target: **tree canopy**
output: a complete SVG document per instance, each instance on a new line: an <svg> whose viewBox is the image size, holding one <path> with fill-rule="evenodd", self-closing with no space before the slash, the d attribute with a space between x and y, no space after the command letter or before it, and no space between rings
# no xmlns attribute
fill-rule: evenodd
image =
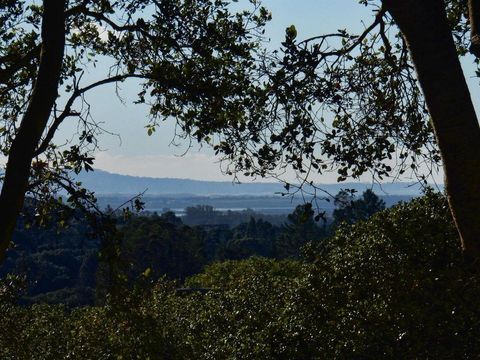
<svg viewBox="0 0 480 360"><path fill-rule="evenodd" d="M370 188L363 193L361 198L357 199L346 191L340 191L335 197L335 202L336 208L333 213L334 223L337 225L344 222L352 224L358 221L365 220L374 214L385 209L385 202L378 197Z"/></svg>
<svg viewBox="0 0 480 360"><path fill-rule="evenodd" d="M186 280L185 285L206 291L178 292L174 283L161 278L148 288L140 287L107 306L85 306L74 309L46 305L16 306L14 301L18 296L18 280L12 277L0 280L0 357L7 359L121 358L210 359L403 359L407 358L438 359L475 359L480 349L479 306L480 287L478 275L464 259L445 197L429 192L424 196L384 211L354 225L343 224L337 233L311 252L313 261L278 260L253 257L248 259L209 264L202 272Z"/></svg>
<svg viewBox="0 0 480 360"><path fill-rule="evenodd" d="M249 106L254 106L257 90L252 84L253 61L258 52L263 27L270 17L268 12L253 0L248 11L232 13L226 0L181 0L175 1L137 0L117 2L100 0L68 1L44 0L41 5L25 1L1 1L0 6L0 101L2 125L0 149L8 158L0 199L0 254L2 258L7 247L18 215L22 208L25 193L42 201L38 203L50 205L37 212L43 221L56 201L55 194L60 190L67 191L69 205L98 212L93 196L72 180L71 173L92 170L93 159L92 154L97 147L97 136L102 130L97 120L91 117L87 95L88 91L106 84L117 84L132 78L139 82L138 102L150 105L151 122L147 129L149 134L155 130L155 123L168 118L175 118L181 135L188 134L200 140L232 121ZM78 123L78 132L71 143L63 145L52 142L56 131L66 119ZM111 64L102 78L89 82L83 76L100 61Z"/></svg>
<svg viewBox="0 0 480 360"><path fill-rule="evenodd" d="M370 25L360 34L352 34L345 30L300 40L294 25L286 29L286 36L281 49L264 60L266 84L261 114L245 114L245 125L239 126L230 123L216 148L233 163L232 170L254 175L276 174L289 166L296 170L300 186L307 184L313 185L311 174L334 170L338 172L338 181L370 173L376 181L389 177L395 179L407 172L423 181L427 175L416 171L426 165L429 171L442 164L449 202L464 248L471 257L479 256L480 217L480 153L476 150L480 145L480 128L459 58L471 53L478 65L478 1L439 0L417 1L411 0L395 1L391 0L375 1L361 0L360 4L371 7L375 15Z"/></svg>

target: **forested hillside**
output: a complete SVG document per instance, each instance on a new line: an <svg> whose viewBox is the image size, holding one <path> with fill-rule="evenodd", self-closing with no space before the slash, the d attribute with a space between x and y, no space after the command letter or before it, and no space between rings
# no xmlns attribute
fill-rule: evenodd
<svg viewBox="0 0 480 360"><path fill-rule="evenodd" d="M364 219L385 208L385 203L370 190L357 199L346 197L346 193L339 193L333 218L314 220L315 212L310 203L298 206L293 213L285 217L278 217L247 212L241 213L217 211L211 207L201 206L188 208L184 217L178 217L172 212L147 216L135 215L124 219L120 211L116 216L121 238L119 245L120 259L124 267L124 271L130 282L139 278L146 270L153 281L162 277L178 281L179 287L187 277L200 273L206 265L225 260L240 260L255 256L276 259L300 259L306 245L319 244L342 222L352 223ZM0 266L0 275L13 274L25 277L26 292L22 298L22 303L59 303L74 306L92 304L97 300L96 290L104 291L109 285L101 275L108 259L99 257L105 245L95 237L86 220L76 220L64 228L52 225L48 227L34 226L25 227L21 222L15 234L15 247L10 250L6 262ZM277 224L273 224L268 220L276 220Z"/></svg>

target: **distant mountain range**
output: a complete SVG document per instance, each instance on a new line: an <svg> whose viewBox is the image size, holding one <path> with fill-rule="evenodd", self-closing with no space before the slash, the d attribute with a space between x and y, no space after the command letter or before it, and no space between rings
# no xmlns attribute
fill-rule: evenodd
<svg viewBox="0 0 480 360"><path fill-rule="evenodd" d="M93 191L98 195L132 195L140 193L146 190L146 195L170 195L174 196L183 195L209 196L216 195L256 195L260 196L273 195L280 192L285 192L283 185L279 183L236 183L225 181L220 182L185 179L138 177L111 173L101 170L96 170L92 172L83 172L77 176L78 181L81 181L86 188ZM354 189L361 193L367 189L371 189L380 195L416 196L421 194L421 186L417 183L411 183L401 182L381 184L357 183L347 182L334 184L317 184L318 186L332 194L336 194L341 189Z"/></svg>

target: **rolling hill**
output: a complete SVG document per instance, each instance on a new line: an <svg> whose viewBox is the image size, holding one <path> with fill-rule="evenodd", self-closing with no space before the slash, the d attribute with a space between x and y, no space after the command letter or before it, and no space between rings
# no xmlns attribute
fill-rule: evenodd
<svg viewBox="0 0 480 360"><path fill-rule="evenodd" d="M200 196L223 195L273 195L280 192L285 192L283 185L279 183L235 183L227 181L220 182L185 179L140 177L110 173L102 170L96 170L92 172L82 172L77 178L87 188L93 191L98 195L132 195L140 193L146 190L146 195L193 195ZM341 189L354 189L360 192L370 188L380 195L416 196L421 194L421 186L417 183L398 182L394 183L379 184L346 182L333 184L317 184L318 186L332 194L336 194Z"/></svg>

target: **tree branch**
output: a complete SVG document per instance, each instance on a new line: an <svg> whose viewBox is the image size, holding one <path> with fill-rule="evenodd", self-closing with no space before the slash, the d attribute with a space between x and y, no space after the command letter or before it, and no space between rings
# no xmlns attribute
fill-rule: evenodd
<svg viewBox="0 0 480 360"><path fill-rule="evenodd" d="M375 27L383 22L383 17L387 11L382 7L376 14L374 22L363 31L359 36L355 37L355 41L347 47L342 49L329 52L322 53L322 58L333 56L341 56L349 53L357 47L368 35ZM330 37L346 37L340 33L332 33L334 34L329 34L318 36L313 37L302 41L298 45L304 44L316 40L325 40Z"/></svg>
<svg viewBox="0 0 480 360"><path fill-rule="evenodd" d="M144 75L136 74L125 74L123 75L119 75L104 79L100 81L91 84L83 88L75 89L73 93L67 102L62 114L55 118L47 133L45 137L35 152L34 157L38 156L47 150L48 146L53 138L58 128L64 120L68 117L77 115L77 113L72 111L72 107L76 99L81 96L86 92L97 87L111 83L120 82L125 80L129 78L135 78L148 79L149 77Z"/></svg>
<svg viewBox="0 0 480 360"><path fill-rule="evenodd" d="M133 24L127 25L120 25L116 23L110 19L102 13L96 12L90 10L84 5L80 5L70 9L66 11L66 17L81 14L91 17L100 22L104 22L110 26L114 30L120 32L126 31L129 32L136 31L147 37L152 36L143 28L147 25L140 18L134 26Z"/></svg>

